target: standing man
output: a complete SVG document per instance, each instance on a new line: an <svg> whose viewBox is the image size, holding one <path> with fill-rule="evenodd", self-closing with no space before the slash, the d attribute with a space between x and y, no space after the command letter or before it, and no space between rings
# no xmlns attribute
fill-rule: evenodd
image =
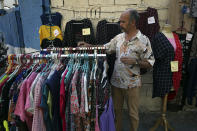
<svg viewBox="0 0 197 131"><path fill-rule="evenodd" d="M131 9L122 13L120 17L120 26L123 32L115 37L108 43L104 45L107 49L107 53L116 52L116 60L114 69L113 74L111 79L112 89L112 96L114 105L115 113L115 122L117 131L122 131L122 110L124 101L125 99L128 108L130 120L131 127L131 131L137 131L139 123L138 109L139 107L139 90L141 86L140 68L151 68L153 65L155 60L152 51L149 39L144 35L137 29L136 24L139 19L139 13L135 10ZM77 46L94 46L87 43L83 42L79 42Z"/></svg>

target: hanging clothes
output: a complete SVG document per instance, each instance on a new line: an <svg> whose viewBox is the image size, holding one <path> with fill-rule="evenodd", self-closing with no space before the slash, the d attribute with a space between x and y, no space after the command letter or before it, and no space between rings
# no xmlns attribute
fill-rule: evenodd
<svg viewBox="0 0 197 131"><path fill-rule="evenodd" d="M72 20L66 23L66 25L64 35L64 40L63 47L77 47L77 43L80 41L83 41L91 44L95 44L95 40L93 28L91 21L88 19L84 19L82 20ZM86 29L90 31L90 34L84 35L82 33L82 29Z"/></svg>
<svg viewBox="0 0 197 131"><path fill-rule="evenodd" d="M99 122L100 116L104 110L104 106L110 97L110 87L107 78L107 63L105 58L85 58L85 57L79 60L72 58L65 59L64 65L55 63L52 59L44 61L47 63L34 63L32 66L23 68L20 72L12 73L12 75L8 75L8 80L3 85L2 91L0 95L0 116L0 126L3 127L3 121L8 120L9 129L15 129L31 131L53 131L58 130L62 131L70 130L68 131L81 130L100 130L100 124ZM5 75L1 75L1 80L4 79Z"/></svg>
<svg viewBox="0 0 197 131"><path fill-rule="evenodd" d="M57 12L54 13L49 14L45 14L47 13L41 15L40 17L42 22L42 25L45 25L52 24L56 26L60 26L59 27L61 30L61 25L62 17L61 13Z"/></svg>
<svg viewBox="0 0 197 131"><path fill-rule="evenodd" d="M159 32L159 33L156 34L151 44L153 52L155 58L155 62L153 68L153 93L152 97L162 97L169 93L173 85L173 74L171 71L171 69L170 62L174 60L174 49L172 45L171 45L169 41L164 34Z"/></svg>
<svg viewBox="0 0 197 131"><path fill-rule="evenodd" d="M172 77L173 81L173 87L175 91L169 93L168 98L168 100L170 100L174 99L177 93L179 88L180 88L180 84L182 76L182 65L183 59L182 46L180 42L179 38L177 34L173 33L174 38L175 40L176 48L175 52L174 61L178 61L178 72L173 72L173 79Z"/></svg>
<svg viewBox="0 0 197 131"><path fill-rule="evenodd" d="M40 38L40 47L42 48L46 48L53 45L55 47L62 47L62 39L63 41L62 33L59 27L57 26L46 25L42 25L42 27L41 25L39 30Z"/></svg>
<svg viewBox="0 0 197 131"><path fill-rule="evenodd" d="M197 100L196 93L197 95L197 80L196 82L197 74L197 58L193 58L195 59L191 59L191 61L188 66L188 73L189 77L186 90L187 103L190 105L192 105L194 96L196 99ZM195 104L197 108L197 101L196 104Z"/></svg>
<svg viewBox="0 0 197 131"><path fill-rule="evenodd" d="M100 117L100 127L101 131L110 131L108 130L112 131L115 131L115 124L114 122L115 116L113 108L113 102L111 97L110 97L105 106L105 110L104 111Z"/></svg>
<svg viewBox="0 0 197 131"><path fill-rule="evenodd" d="M98 45L102 45L108 43L113 38L117 35L121 33L121 30L119 24L115 22L114 23L110 22L109 22L106 20L102 20L100 21L99 21L97 25L96 40ZM109 65L108 74L108 80L110 80L113 73L115 61L116 59L116 53L111 53L113 54L107 54L107 61Z"/></svg>
<svg viewBox="0 0 197 131"><path fill-rule="evenodd" d="M139 13L140 17L138 24L137 22L137 27L142 33L143 34L147 36L152 43L152 39L156 34L157 33L158 33L160 29L159 21L158 17L158 13L156 9L154 8L148 7L146 11L145 9L145 12L143 12ZM150 19L154 20L152 21L154 22L149 22Z"/></svg>
<svg viewBox="0 0 197 131"><path fill-rule="evenodd" d="M25 107L28 100L29 100L28 97L30 90L31 85L33 81L37 75L37 73L33 72L30 76L30 77L25 79L23 82L23 83L20 88L20 91L16 105L14 113L15 115L20 116L20 118L22 121L27 123L29 130L33 129L32 128L32 124L33 120L32 115L27 112L26 113Z"/></svg>

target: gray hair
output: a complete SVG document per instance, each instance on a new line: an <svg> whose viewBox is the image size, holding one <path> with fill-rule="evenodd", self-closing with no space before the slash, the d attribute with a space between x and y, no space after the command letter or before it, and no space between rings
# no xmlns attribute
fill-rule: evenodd
<svg viewBox="0 0 197 131"><path fill-rule="evenodd" d="M138 23L140 17L138 12L137 11L133 9L129 9L128 12L130 16L130 20L129 18L130 22L134 20L135 20L136 23Z"/></svg>

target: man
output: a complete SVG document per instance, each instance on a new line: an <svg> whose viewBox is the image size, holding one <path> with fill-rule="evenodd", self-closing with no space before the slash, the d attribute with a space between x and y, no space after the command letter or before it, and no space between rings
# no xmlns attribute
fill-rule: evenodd
<svg viewBox="0 0 197 131"><path fill-rule="evenodd" d="M139 15L136 10L131 9L122 13L120 17L120 26L123 32L115 37L108 43L104 45L107 49L107 53L116 52L116 60L114 69L113 74L111 79L112 87L112 95L114 104L115 114L115 122L117 131L122 131L122 110L125 98L129 113L131 127L131 131L137 131L139 123L138 109L139 105L139 89L141 86L140 68L151 68L153 65L155 60L154 59L149 39L145 36L136 28L136 24L139 19ZM84 42L83 42L79 42L77 46L93 46L89 44Z"/></svg>

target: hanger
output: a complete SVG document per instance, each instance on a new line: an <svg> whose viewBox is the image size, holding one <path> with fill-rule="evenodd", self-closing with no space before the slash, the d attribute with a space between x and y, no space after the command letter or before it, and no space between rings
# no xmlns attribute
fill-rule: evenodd
<svg viewBox="0 0 197 131"><path fill-rule="evenodd" d="M73 11L74 17L71 19L74 20L79 21L77 22L71 23L75 25L80 25L84 23L82 22L78 22L84 19L85 18L81 17L81 12L79 11ZM76 17L76 13L78 12L78 15Z"/></svg>
<svg viewBox="0 0 197 131"><path fill-rule="evenodd" d="M175 32L181 32L181 34L184 33L184 34L190 31L187 30L187 29L183 27L180 27L176 29Z"/></svg>
<svg viewBox="0 0 197 131"><path fill-rule="evenodd" d="M181 26L174 31L177 32L181 32L181 34L184 33L190 32L183 26L185 25L184 18L184 14L182 14Z"/></svg>
<svg viewBox="0 0 197 131"><path fill-rule="evenodd" d="M144 0L141 0L141 3L137 5L139 6L136 7L141 8L147 8L148 6L146 5L149 5L145 3ZM139 11L140 11L140 10L139 9ZM143 11L143 10L142 9L142 11Z"/></svg>
<svg viewBox="0 0 197 131"><path fill-rule="evenodd" d="M8 55L8 63L9 65L5 73L8 74L10 74L11 73L14 66L15 65L14 60L15 55L11 54L12 55Z"/></svg>
<svg viewBox="0 0 197 131"><path fill-rule="evenodd" d="M106 23L107 25L110 24L118 24L118 20L120 18L111 17L106 19L108 23ZM117 22L115 22L116 20Z"/></svg>
<svg viewBox="0 0 197 131"><path fill-rule="evenodd" d="M17 65L18 64L15 69L14 72L13 72L8 76L10 77L8 81L14 77L12 76L16 76L14 75L18 72L22 65L20 59L20 55L17 55L16 57L17 61Z"/></svg>

